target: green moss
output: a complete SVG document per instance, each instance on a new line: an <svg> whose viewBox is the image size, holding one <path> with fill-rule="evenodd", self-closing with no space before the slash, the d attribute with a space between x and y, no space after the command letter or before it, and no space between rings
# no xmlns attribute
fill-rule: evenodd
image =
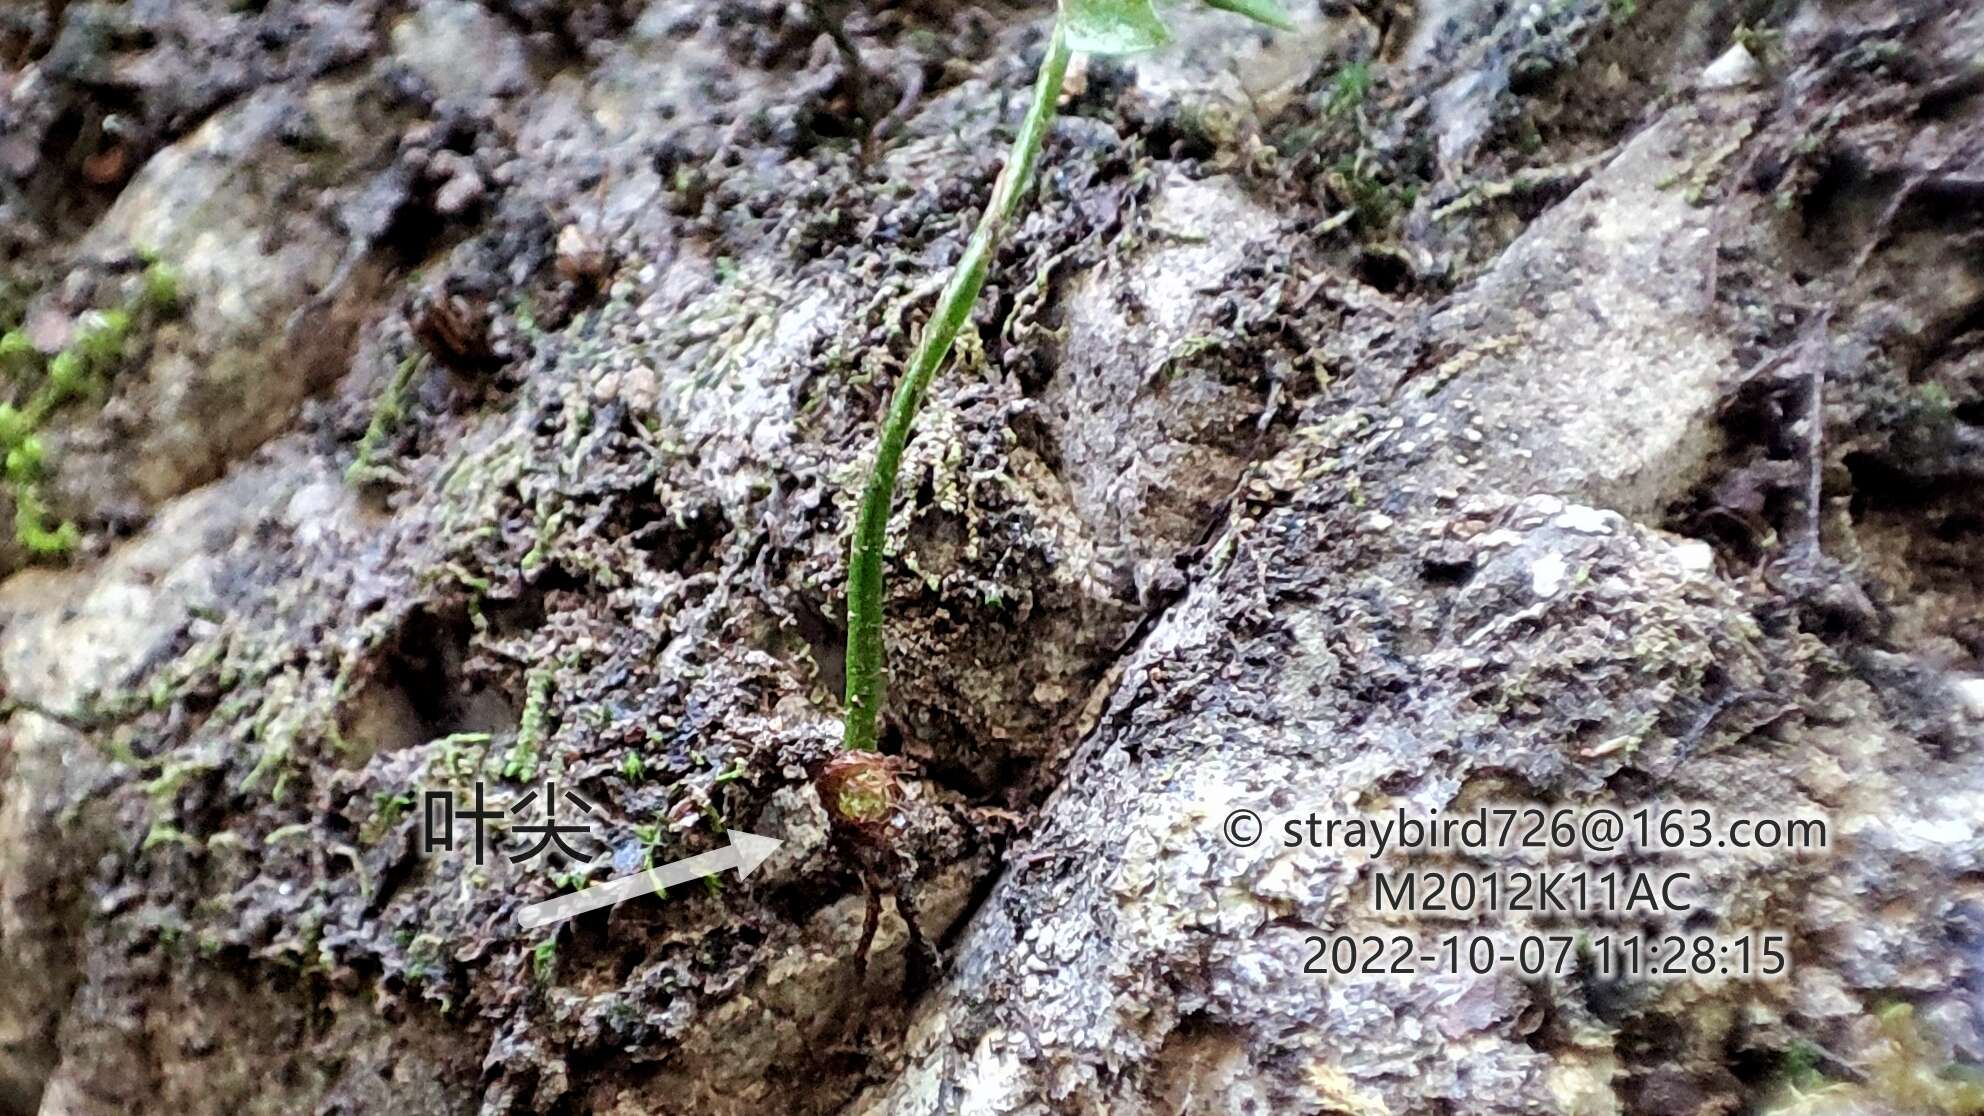
<svg viewBox="0 0 1984 1116"><path fill-rule="evenodd" d="M49 514L36 488L31 485L20 485L15 487L15 534L17 542L32 556L40 558L59 558L74 553L80 542L80 533L75 524L66 520L52 525Z"/></svg>
<svg viewBox="0 0 1984 1116"><path fill-rule="evenodd" d="M1532 156L1539 154L1546 145L1539 126L1529 113L1521 113L1514 122L1516 148L1524 154Z"/></svg>
<svg viewBox="0 0 1984 1116"><path fill-rule="evenodd" d="M257 761L239 784L243 794L254 790L264 777L273 775L274 780L268 792L272 800L282 801L290 775L289 760L296 744L298 721L304 714L293 705L300 682L294 670L265 681L261 708L256 721L249 727L249 739L259 745Z"/></svg>
<svg viewBox="0 0 1984 1116"><path fill-rule="evenodd" d="M359 483L381 479L391 475L389 471L375 463L375 458L386 439L396 430L406 414L408 398L414 378L426 362L423 354L414 354L402 360L375 406L354 458L345 475L348 482Z"/></svg>
<svg viewBox="0 0 1984 1116"><path fill-rule="evenodd" d="M72 349L59 353L49 362L47 382L42 399L52 397L46 405L36 409L40 412L36 417L40 418L69 397L82 394L88 383L88 368L79 352Z"/></svg>
<svg viewBox="0 0 1984 1116"><path fill-rule="evenodd" d="M11 329L0 334L0 375L16 378L27 378L40 369L40 356L24 332L19 329Z"/></svg>
<svg viewBox="0 0 1984 1116"><path fill-rule="evenodd" d="M491 735L483 732L450 734L431 743L436 753L428 760L427 770L431 773L438 772L439 777L451 785L465 784L471 777L481 774ZM468 749L471 745L475 748L472 755Z"/></svg>
<svg viewBox="0 0 1984 1116"><path fill-rule="evenodd" d="M1417 187L1388 180L1389 172L1361 151L1343 156L1326 172L1325 180L1334 194L1348 203L1360 227L1373 232L1385 229L1409 210L1416 197Z"/></svg>
<svg viewBox="0 0 1984 1116"><path fill-rule="evenodd" d="M643 854L642 871L652 873L656 863L658 850L665 840L669 832L664 817L651 824L633 826L634 837L641 843ZM649 876L656 895L666 897L668 893L667 887L661 884L657 877Z"/></svg>
<svg viewBox="0 0 1984 1116"><path fill-rule="evenodd" d="M160 845L169 844L177 844L195 851L205 848L199 841L175 827L160 822L151 827L141 845L142 851L148 851Z"/></svg>
<svg viewBox="0 0 1984 1116"><path fill-rule="evenodd" d="M25 434L14 440L0 439L0 444L8 445L4 457L4 475L7 481L16 485L24 485L37 479L41 476L45 459L45 452L40 438L31 434Z"/></svg>
<svg viewBox="0 0 1984 1116"><path fill-rule="evenodd" d="M165 315L177 313L182 307L183 292L180 274L176 268L161 260L153 259L146 267L141 277L138 298L139 306L156 314Z"/></svg>
<svg viewBox="0 0 1984 1116"><path fill-rule="evenodd" d="M1848 1081L1833 1080L1821 1071L1821 1052L1809 1043L1798 1043L1785 1052L1776 1088L1761 1109L1776 1116L1847 1116L1876 1109L1940 1116L1979 1116L1984 1113L1984 1072L1975 1067L1948 1063L1910 1004L1896 1002L1874 1012L1874 1041L1852 1063L1860 1079Z"/></svg>
<svg viewBox="0 0 1984 1116"><path fill-rule="evenodd" d="M0 329L11 329L22 321L34 290L30 285L18 279L0 276Z"/></svg>
<svg viewBox="0 0 1984 1116"><path fill-rule="evenodd" d="M414 804L414 797L406 792L380 792L374 795L372 815L361 831L360 837L362 842L369 845L377 843L387 835Z"/></svg>
<svg viewBox="0 0 1984 1116"><path fill-rule="evenodd" d="M546 668L529 672L526 682L526 700L519 722L517 737L503 764L503 777L528 783L535 779L540 764L538 749L545 735L546 714L553 678L552 672Z"/></svg>
<svg viewBox="0 0 1984 1116"><path fill-rule="evenodd" d="M121 309L102 309L85 314L71 348L85 364L88 371L99 374L108 372L125 357L131 335L132 317L129 311Z"/></svg>
<svg viewBox="0 0 1984 1116"><path fill-rule="evenodd" d="M1744 23L1739 25L1732 34L1732 41L1744 47L1759 64L1768 67L1776 66L1783 61L1784 53L1782 32L1775 28Z"/></svg>
<svg viewBox="0 0 1984 1116"><path fill-rule="evenodd" d="M548 512L540 511L535 529L533 545L520 560L520 568L527 571L541 565L547 557L561 527L565 516L564 508L560 507Z"/></svg>
<svg viewBox="0 0 1984 1116"><path fill-rule="evenodd" d="M163 800L172 798L188 779L213 769L213 764L200 760L170 761L158 774L144 785L145 793L151 798Z"/></svg>
<svg viewBox="0 0 1984 1116"><path fill-rule="evenodd" d="M33 427L27 416L10 404L0 402L0 449L11 449L18 445L31 434Z"/></svg>
<svg viewBox="0 0 1984 1116"><path fill-rule="evenodd" d="M74 552L80 541L80 530L70 521L54 522L35 484L51 470L47 450L35 432L50 415L70 401L101 395L112 377L131 359L140 326L149 327L162 317L178 311L183 302L176 270L150 254L140 253L148 264L135 292L127 294L122 305L97 308L79 317L70 345L45 362L22 330L13 327L0 334L0 374L14 381L21 395L0 405L0 476L15 500L15 541L34 558L59 558Z"/></svg>
<svg viewBox="0 0 1984 1116"><path fill-rule="evenodd" d="M1153 380L1159 377L1170 379L1182 374L1187 363L1205 354L1219 350L1225 342L1224 338L1218 336L1195 334L1182 339L1161 359L1148 378Z"/></svg>
<svg viewBox="0 0 1984 1116"><path fill-rule="evenodd" d="M1327 115L1339 117L1353 116L1361 110L1373 85L1373 75L1369 63L1361 61L1344 66L1332 80L1326 106Z"/></svg>

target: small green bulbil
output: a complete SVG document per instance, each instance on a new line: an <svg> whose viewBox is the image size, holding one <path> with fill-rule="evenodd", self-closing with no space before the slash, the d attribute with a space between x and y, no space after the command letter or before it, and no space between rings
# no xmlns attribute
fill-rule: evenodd
<svg viewBox="0 0 1984 1116"><path fill-rule="evenodd" d="M835 810L838 815L865 822L877 821L885 818L893 808L893 798L887 785L876 778L849 779L842 784Z"/></svg>

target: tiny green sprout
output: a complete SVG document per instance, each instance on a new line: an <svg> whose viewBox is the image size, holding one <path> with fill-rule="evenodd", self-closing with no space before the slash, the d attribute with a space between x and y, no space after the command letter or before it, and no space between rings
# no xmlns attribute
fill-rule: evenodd
<svg viewBox="0 0 1984 1116"><path fill-rule="evenodd" d="M639 753L629 751L624 758L621 765L621 769L625 778L630 781L640 781L645 776L645 764Z"/></svg>
<svg viewBox="0 0 1984 1116"><path fill-rule="evenodd" d="M847 592L848 623L843 748L851 752L876 752L885 678L883 635L883 566L885 537L902 456L916 416L933 379L946 360L981 291L998 244L1028 191L1073 52L1128 54L1155 49L1170 41L1170 32L1149 0L1061 0L1030 100L989 201L939 297L892 396L881 428L872 468L864 486L850 552ZM1274 0L1204 0L1209 7L1235 13L1271 27L1286 29L1293 27ZM857 814L894 799L893 793L875 797L868 782L882 773L842 771L842 778L855 774L845 805ZM830 812L842 804L841 795L820 784ZM838 819L858 827L862 820L841 814Z"/></svg>
<svg viewBox="0 0 1984 1116"><path fill-rule="evenodd" d="M655 867L657 850L667 837L667 829L661 821L645 825L637 824L633 827L634 835L643 848L642 870L651 873ZM666 897L668 888L659 882L658 878L650 877L655 886L655 894Z"/></svg>

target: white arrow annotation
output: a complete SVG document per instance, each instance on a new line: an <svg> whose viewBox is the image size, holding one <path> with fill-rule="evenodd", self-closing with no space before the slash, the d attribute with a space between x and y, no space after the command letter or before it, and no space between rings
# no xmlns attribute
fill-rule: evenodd
<svg viewBox="0 0 1984 1116"><path fill-rule="evenodd" d="M729 846L607 881L580 891L524 907L519 913L519 924L525 930L533 929L708 875L736 868L739 879L748 876L782 845L782 841L737 830L729 830Z"/></svg>

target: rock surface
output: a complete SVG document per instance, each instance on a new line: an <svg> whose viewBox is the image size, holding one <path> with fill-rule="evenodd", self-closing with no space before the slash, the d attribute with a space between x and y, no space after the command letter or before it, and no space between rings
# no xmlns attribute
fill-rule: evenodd
<svg viewBox="0 0 1984 1116"><path fill-rule="evenodd" d="M1984 626L1979 525L1984 15L1959 2L1290 5L1302 29L1281 37L1191 17L1165 54L1078 66L1032 197L916 429L891 530L889 750L905 757L911 824L886 871L832 839L808 775L836 746L845 541L877 416L995 174L1047 31L1042 4L358 3L47 5L0 18L0 327L30 340L0 398L18 406L103 312L132 306L133 328L94 386L50 411L39 470L4 489L75 525L71 544L0 548L0 1114L319 1112L490 1113L1977 1112L1984 1051ZM1784 933L1794 969L1780 981L1520 980L1507 973L1354 981L1305 973L1321 935L1396 932L1368 909L1368 857L1222 835L1235 809L1267 818L1511 801L1590 806L1675 802L1828 821L1822 854L1696 854L1698 924ZM598 806L588 869L420 849L420 792L482 784L502 811L551 778ZM524 932L516 911L567 889L722 845L726 827L785 839L760 872ZM857 75L817 19L839 6L864 65Z"/></svg>

